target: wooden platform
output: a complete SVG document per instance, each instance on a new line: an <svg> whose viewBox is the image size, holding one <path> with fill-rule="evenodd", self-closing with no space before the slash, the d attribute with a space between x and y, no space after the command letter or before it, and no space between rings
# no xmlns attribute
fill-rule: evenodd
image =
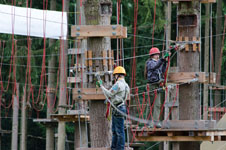
<svg viewBox="0 0 226 150"><path fill-rule="evenodd" d="M167 1L176 3L181 2L189 2L190 1L190 2L195 0L162 0L163 1ZM198 0L202 3L216 3L216 0Z"/></svg>
<svg viewBox="0 0 226 150"><path fill-rule="evenodd" d="M148 128L144 129L137 129L139 130L134 129L132 130L137 132L136 133L135 141L139 142L156 141L175 141L179 142L188 141L226 141L226 129L211 129L207 130L199 129L153 129Z"/></svg>
<svg viewBox="0 0 226 150"><path fill-rule="evenodd" d="M102 37L119 38L127 38L127 28L120 25L81 25L77 26L72 26L71 29L71 36L73 37L80 38L97 37Z"/></svg>
<svg viewBox="0 0 226 150"><path fill-rule="evenodd" d="M192 82L193 79L197 79L198 81L196 82L203 83L212 83L210 84L216 83L216 73L212 73L208 74L210 73L200 72L179 72L175 73L169 73L168 78L168 82L171 83L187 83Z"/></svg>
<svg viewBox="0 0 226 150"><path fill-rule="evenodd" d="M58 114L55 114L51 115L51 118L57 119L58 121L71 122L78 122L80 119L81 122L88 121L89 121L89 116L88 115L84 115L70 114L63 114L65 115Z"/></svg>
<svg viewBox="0 0 226 150"><path fill-rule="evenodd" d="M33 119L33 122L42 124L42 125L46 126L57 127L58 123L59 122L55 119L50 119L44 118L42 119Z"/></svg>

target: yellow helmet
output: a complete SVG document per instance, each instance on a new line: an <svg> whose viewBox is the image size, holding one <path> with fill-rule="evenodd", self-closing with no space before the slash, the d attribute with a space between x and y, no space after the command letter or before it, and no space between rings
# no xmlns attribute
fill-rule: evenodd
<svg viewBox="0 0 226 150"><path fill-rule="evenodd" d="M125 67L119 66L115 68L113 72L113 75L118 74L122 74L126 75L126 72L124 68Z"/></svg>

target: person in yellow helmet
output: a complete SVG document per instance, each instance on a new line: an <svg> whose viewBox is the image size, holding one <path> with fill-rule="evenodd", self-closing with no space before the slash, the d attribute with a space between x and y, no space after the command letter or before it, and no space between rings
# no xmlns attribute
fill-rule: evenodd
<svg viewBox="0 0 226 150"><path fill-rule="evenodd" d="M114 69L113 74L115 82L115 83L110 90L106 89L103 85L102 81L100 80L97 82L99 87L101 88L104 93L121 112L126 113L126 107L125 102L129 94L130 90L129 86L128 85L125 80L126 72L124 68L120 66L119 66ZM124 150L125 146L125 142L124 123L124 118L122 114L113 108L112 115L112 139L111 150Z"/></svg>

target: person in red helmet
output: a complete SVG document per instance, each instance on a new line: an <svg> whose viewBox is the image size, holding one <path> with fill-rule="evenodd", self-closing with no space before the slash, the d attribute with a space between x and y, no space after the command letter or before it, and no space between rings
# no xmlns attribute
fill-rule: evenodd
<svg viewBox="0 0 226 150"><path fill-rule="evenodd" d="M158 48L154 47L152 48L151 48L149 52L150 58L146 61L144 74L145 72L145 77L150 85L150 91L152 91L156 89L160 89L160 83L164 81L164 72L165 74L168 59L169 53L165 53L167 54L162 58L160 58L160 52ZM156 90L158 91L156 98L155 97L154 93L155 92L152 92L150 93L152 101L155 98L154 109L153 112L153 123L148 127L153 128L154 126L157 128L161 128L161 124L159 120L160 116L161 102L161 92L160 90Z"/></svg>

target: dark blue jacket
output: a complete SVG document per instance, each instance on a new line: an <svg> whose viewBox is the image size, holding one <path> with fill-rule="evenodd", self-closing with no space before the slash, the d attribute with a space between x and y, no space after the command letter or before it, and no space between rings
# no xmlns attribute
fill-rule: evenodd
<svg viewBox="0 0 226 150"><path fill-rule="evenodd" d="M146 76L148 80L149 83L154 83L159 82L159 81L164 79L164 74L166 70L166 60L162 58L157 61L153 59L151 59L151 58L147 60L146 63Z"/></svg>

